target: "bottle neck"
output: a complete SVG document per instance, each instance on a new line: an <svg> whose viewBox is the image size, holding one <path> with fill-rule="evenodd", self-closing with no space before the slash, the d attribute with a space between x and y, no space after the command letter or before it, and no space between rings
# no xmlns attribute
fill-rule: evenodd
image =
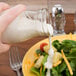
<svg viewBox="0 0 76 76"><path fill-rule="evenodd" d="M51 24L42 23L42 29L45 36L49 36L53 35L53 26L52 28Z"/></svg>

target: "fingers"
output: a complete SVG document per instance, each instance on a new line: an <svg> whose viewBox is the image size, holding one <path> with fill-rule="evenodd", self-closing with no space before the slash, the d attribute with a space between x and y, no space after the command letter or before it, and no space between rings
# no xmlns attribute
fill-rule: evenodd
<svg viewBox="0 0 76 76"><path fill-rule="evenodd" d="M2 12L10 7L8 4L1 2L0 3L0 14Z"/></svg>
<svg viewBox="0 0 76 76"><path fill-rule="evenodd" d="M6 28L18 15L24 11L25 11L25 6L23 5L18 5L14 7L7 10L0 18L0 31L2 31L3 32Z"/></svg>
<svg viewBox="0 0 76 76"><path fill-rule="evenodd" d="M1 44L0 42L0 53L7 52L9 50L10 46L11 45Z"/></svg>

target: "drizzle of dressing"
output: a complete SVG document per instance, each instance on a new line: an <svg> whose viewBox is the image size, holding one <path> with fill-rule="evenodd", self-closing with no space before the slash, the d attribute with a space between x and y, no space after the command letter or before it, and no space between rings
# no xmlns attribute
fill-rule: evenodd
<svg viewBox="0 0 76 76"><path fill-rule="evenodd" d="M48 69L46 75L47 76L51 76L50 73L50 69Z"/></svg>
<svg viewBox="0 0 76 76"><path fill-rule="evenodd" d="M45 68L47 68L47 71L46 76L51 76L50 71L51 68L52 70L53 61L54 51L52 47L51 36L49 36L49 38L50 48L48 52L49 56L48 55L47 62L45 64Z"/></svg>

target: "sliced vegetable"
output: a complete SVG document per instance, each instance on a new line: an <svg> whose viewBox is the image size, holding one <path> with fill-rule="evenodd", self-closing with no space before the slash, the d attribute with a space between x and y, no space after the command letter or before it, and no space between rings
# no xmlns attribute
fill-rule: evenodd
<svg viewBox="0 0 76 76"><path fill-rule="evenodd" d="M73 75L73 72L71 67L63 51L64 50L61 50L62 56L65 62L66 63L68 68L71 75Z"/></svg>
<svg viewBox="0 0 76 76"><path fill-rule="evenodd" d="M34 67L33 67L29 70L34 73L38 76L40 76L40 70Z"/></svg>
<svg viewBox="0 0 76 76"><path fill-rule="evenodd" d="M45 76L45 73L44 66L41 66L40 71L40 76Z"/></svg>
<svg viewBox="0 0 76 76"><path fill-rule="evenodd" d="M48 53L48 52L50 48L50 47L51 46L47 45L43 47L44 51L44 52ZM57 53L57 49L54 47L52 47L55 53L56 51Z"/></svg>
<svg viewBox="0 0 76 76"><path fill-rule="evenodd" d="M42 64L43 66L47 60L48 56L47 54L43 59Z"/></svg>
<svg viewBox="0 0 76 76"><path fill-rule="evenodd" d="M45 71L42 70L41 72L41 76L45 76Z"/></svg>
<svg viewBox="0 0 76 76"><path fill-rule="evenodd" d="M39 49L35 51L37 52L36 53L38 56L43 55L43 56L47 55L47 53L42 51Z"/></svg>
<svg viewBox="0 0 76 76"><path fill-rule="evenodd" d="M55 64L62 58L62 54L58 52L55 52L53 58L53 64Z"/></svg>
<svg viewBox="0 0 76 76"><path fill-rule="evenodd" d="M41 65L40 72L40 76L41 76L42 71L42 67Z"/></svg>
<svg viewBox="0 0 76 76"><path fill-rule="evenodd" d="M54 66L52 67L55 67L59 65L60 63L61 65L61 60L56 63L52 65Z"/></svg>
<svg viewBox="0 0 76 76"><path fill-rule="evenodd" d="M40 56L38 60L36 62L34 66L36 68L40 68L41 65L44 58L43 54L42 56Z"/></svg>
<svg viewBox="0 0 76 76"><path fill-rule="evenodd" d="M37 59L33 62L36 63L38 59Z"/></svg>
<svg viewBox="0 0 76 76"><path fill-rule="evenodd" d="M48 45L43 47L44 52L48 53L50 46Z"/></svg>
<svg viewBox="0 0 76 76"><path fill-rule="evenodd" d="M43 51L44 51L43 47L49 44L45 43L42 43L40 46L40 50Z"/></svg>

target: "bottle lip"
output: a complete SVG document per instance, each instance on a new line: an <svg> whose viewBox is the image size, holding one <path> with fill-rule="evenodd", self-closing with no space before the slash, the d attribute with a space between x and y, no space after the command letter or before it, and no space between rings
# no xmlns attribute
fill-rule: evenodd
<svg viewBox="0 0 76 76"><path fill-rule="evenodd" d="M44 35L49 36L49 35L53 35L53 28L51 24L45 24L41 27L43 28Z"/></svg>

